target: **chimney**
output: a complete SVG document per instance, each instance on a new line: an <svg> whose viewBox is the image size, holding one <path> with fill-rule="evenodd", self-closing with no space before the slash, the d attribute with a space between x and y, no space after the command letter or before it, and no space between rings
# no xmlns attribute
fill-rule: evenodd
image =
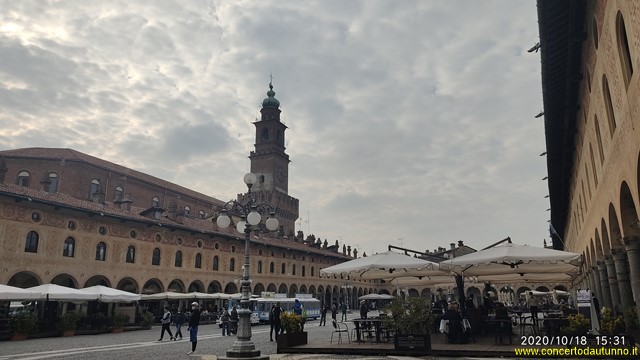
<svg viewBox="0 0 640 360"><path fill-rule="evenodd" d="M453 250L455 249L456 245L455 243L450 243L450 249Z"/></svg>
<svg viewBox="0 0 640 360"><path fill-rule="evenodd" d="M464 245L464 244L462 240L459 240L458 243L458 247L463 247Z"/></svg>

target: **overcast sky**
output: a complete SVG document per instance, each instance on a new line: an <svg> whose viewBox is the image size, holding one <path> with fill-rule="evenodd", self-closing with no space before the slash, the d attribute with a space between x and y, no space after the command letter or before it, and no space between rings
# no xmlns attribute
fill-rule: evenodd
<svg viewBox="0 0 640 360"><path fill-rule="evenodd" d="M539 39L535 1L346 1L246 1L192 0L54 1L0 0L0 150L28 147L70 148L162 178L225 201L246 190L241 178L249 169L248 155L255 141L254 125L272 73L274 87L286 126L286 152L290 155L289 194L300 200L300 228L332 243L338 240L367 253L385 251L389 244L424 251L462 240L477 250L509 236L514 242L539 246L548 235L546 165L543 118L533 119L542 110L540 53L526 53Z"/></svg>

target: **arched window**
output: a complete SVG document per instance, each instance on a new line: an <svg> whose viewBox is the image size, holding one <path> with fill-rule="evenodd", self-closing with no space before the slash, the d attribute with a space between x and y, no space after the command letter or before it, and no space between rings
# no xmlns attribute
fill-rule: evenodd
<svg viewBox="0 0 640 360"><path fill-rule="evenodd" d="M205 212L202 210L200 210L199 213L199 217L200 219L204 219L206 216Z"/></svg>
<svg viewBox="0 0 640 360"><path fill-rule="evenodd" d="M190 207L188 206L184 206L184 215L187 216L190 214Z"/></svg>
<svg viewBox="0 0 640 360"><path fill-rule="evenodd" d="M214 256L213 261L213 270L217 271L218 269L219 271L219 260L218 256Z"/></svg>
<svg viewBox="0 0 640 360"><path fill-rule="evenodd" d="M264 140L268 140L269 138L269 130L267 128L263 128L261 132L261 139Z"/></svg>
<svg viewBox="0 0 640 360"><path fill-rule="evenodd" d="M52 172L48 174L47 181L45 184L45 191L49 193L56 193L58 190L59 179L57 174L53 172Z"/></svg>
<svg viewBox="0 0 640 360"><path fill-rule="evenodd" d="M296 266L294 263L292 266L292 275L296 275Z"/></svg>
<svg viewBox="0 0 640 360"><path fill-rule="evenodd" d="M595 120L595 128L597 141L599 152L599 157L601 164L602 165L604 161L604 155L602 141L601 136L599 123L598 119L596 114L596 116L594 116Z"/></svg>
<svg viewBox="0 0 640 360"><path fill-rule="evenodd" d="M129 246L126 255L126 262L129 263L135 263L135 247L133 246Z"/></svg>
<svg viewBox="0 0 640 360"><path fill-rule="evenodd" d="M262 273L262 261L258 261L257 269L257 273Z"/></svg>
<svg viewBox="0 0 640 360"><path fill-rule="evenodd" d="M612 102L610 91L606 75L603 74L602 82L603 84L603 93L609 126L610 134L612 138L616 128L616 121L614 112Z"/></svg>
<svg viewBox="0 0 640 360"><path fill-rule="evenodd" d="M633 74L633 69L632 58L630 52L626 28L623 15L621 11L618 11L616 21L616 30L617 44L622 71L625 84L625 89L628 89L629 84Z"/></svg>
<svg viewBox="0 0 640 360"><path fill-rule="evenodd" d="M282 263L281 266L281 274L285 274L286 272L286 264Z"/></svg>
<svg viewBox="0 0 640 360"><path fill-rule="evenodd" d="M105 261L106 257L106 245L104 242L100 242L96 247L96 255L95 259L99 261Z"/></svg>
<svg viewBox="0 0 640 360"><path fill-rule="evenodd" d="M152 265L154 265L159 266L160 264L161 257L161 253L159 248L154 248L152 256Z"/></svg>
<svg viewBox="0 0 640 360"><path fill-rule="evenodd" d="M93 196L98 192L100 188L100 184L99 180L95 179L94 178L91 182L90 187L90 191L89 195L90 199L93 199Z"/></svg>
<svg viewBox="0 0 640 360"><path fill-rule="evenodd" d="M199 253L197 253L195 259L195 268L201 268L202 264L202 255Z"/></svg>
<svg viewBox="0 0 640 360"><path fill-rule="evenodd" d="M158 207L159 205L159 199L158 197L154 197L153 196L152 201L151 207Z"/></svg>
<svg viewBox="0 0 640 360"><path fill-rule="evenodd" d="M181 251L177 251L175 257L175 267L182 267L182 253Z"/></svg>
<svg viewBox="0 0 640 360"><path fill-rule="evenodd" d="M231 258L229 262L229 271L235 271L235 259L233 258Z"/></svg>
<svg viewBox="0 0 640 360"><path fill-rule="evenodd" d="M119 186L118 185L115 189L114 194L114 201L121 201L123 198L123 188Z"/></svg>
<svg viewBox="0 0 640 360"><path fill-rule="evenodd" d="M35 231L31 231L27 234L25 244L25 252L37 253L38 247L39 238L39 234Z"/></svg>
<svg viewBox="0 0 640 360"><path fill-rule="evenodd" d="M274 266L274 262L270 262L269 268L269 272L272 273L276 272L275 271Z"/></svg>
<svg viewBox="0 0 640 360"><path fill-rule="evenodd" d="M314 267L312 267L311 270L311 275L313 278L314 274Z"/></svg>
<svg viewBox="0 0 640 360"><path fill-rule="evenodd" d="M302 267L302 277L305 277L306 275L306 273L305 269L306 271L304 264Z"/></svg>
<svg viewBox="0 0 640 360"><path fill-rule="evenodd" d="M74 257L75 249L75 242L74 238L70 237L67 237L64 243L63 250L63 256L66 257Z"/></svg>
<svg viewBox="0 0 640 360"><path fill-rule="evenodd" d="M18 175L16 184L20 186L28 187L30 182L29 179L30 179L30 175L28 171L20 171Z"/></svg>

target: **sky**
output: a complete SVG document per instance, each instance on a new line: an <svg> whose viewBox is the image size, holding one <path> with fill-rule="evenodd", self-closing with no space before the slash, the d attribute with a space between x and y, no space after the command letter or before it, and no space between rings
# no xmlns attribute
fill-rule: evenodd
<svg viewBox="0 0 640 360"><path fill-rule="evenodd" d="M30 147L70 148L149 174L225 201L247 190L242 179L250 165L248 157L256 139L254 125L271 78L286 126L286 151L290 157L288 194L300 200L300 217L295 228L332 243L346 244L368 254L386 251L389 244L425 252L460 240L477 250L510 236L514 243L542 246L543 238L549 240L546 165L543 118L534 118L542 109L540 53L526 51L539 41L535 0L360 1L352 0L307 1L167 0L58 1L0 0L0 150Z"/></svg>

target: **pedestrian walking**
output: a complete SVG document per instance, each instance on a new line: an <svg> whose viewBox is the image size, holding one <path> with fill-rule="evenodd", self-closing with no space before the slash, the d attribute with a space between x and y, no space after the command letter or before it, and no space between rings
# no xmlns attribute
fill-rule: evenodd
<svg viewBox="0 0 640 360"><path fill-rule="evenodd" d="M166 305L164 309L165 311L161 320L162 328L160 337L158 341L162 341L165 331L169 334L170 338L170 340L175 340L171 331L170 327L171 321L171 317L172 315L169 307L167 306Z"/></svg>
<svg viewBox="0 0 640 360"><path fill-rule="evenodd" d="M281 319L280 317L282 310L280 306L280 302L277 302L273 310L273 314L274 328L276 338L277 340L277 335L280 334L281 330Z"/></svg>
<svg viewBox="0 0 640 360"><path fill-rule="evenodd" d="M343 302L342 301L340 306L342 314L341 320L342 322L347 321L347 304Z"/></svg>
<svg viewBox="0 0 640 360"><path fill-rule="evenodd" d="M231 334L229 326L229 322L230 316L229 312L225 309L221 310L223 311L220 320L221 318L222 332L222 336L226 336L224 335L230 336Z"/></svg>
<svg viewBox="0 0 640 360"><path fill-rule="evenodd" d="M181 341L183 338L183 334L182 336L181 328L184 323L187 319L187 317L182 308L179 308L174 321L176 328L175 335L174 339L178 340L178 336L179 336Z"/></svg>
<svg viewBox="0 0 640 360"><path fill-rule="evenodd" d="M189 319L188 328L190 336L190 342L192 343L191 347L191 351L186 354L188 355L192 354L196 351L198 330L200 322L200 311L198 302L193 302L191 305L192 310L191 315Z"/></svg>
<svg viewBox="0 0 640 360"><path fill-rule="evenodd" d="M360 318L363 319L367 319L369 308L365 300L361 300L360 305Z"/></svg>
<svg viewBox="0 0 640 360"><path fill-rule="evenodd" d="M328 311L327 306L326 304L322 306L321 311L320 323L319 326L326 326L326 319L327 309Z"/></svg>
<svg viewBox="0 0 640 360"><path fill-rule="evenodd" d="M230 327L231 331L234 335L237 334L237 330L239 318L237 310L237 305L233 305L232 310L230 314L230 320L229 318Z"/></svg>
<svg viewBox="0 0 640 360"><path fill-rule="evenodd" d="M275 327L274 314L275 304L272 304L269 314L270 332L270 341L274 341L273 339L274 325Z"/></svg>
<svg viewBox="0 0 640 360"><path fill-rule="evenodd" d="M337 321L337 307L335 303L334 302L331 306L331 313L332 319L333 321Z"/></svg>

